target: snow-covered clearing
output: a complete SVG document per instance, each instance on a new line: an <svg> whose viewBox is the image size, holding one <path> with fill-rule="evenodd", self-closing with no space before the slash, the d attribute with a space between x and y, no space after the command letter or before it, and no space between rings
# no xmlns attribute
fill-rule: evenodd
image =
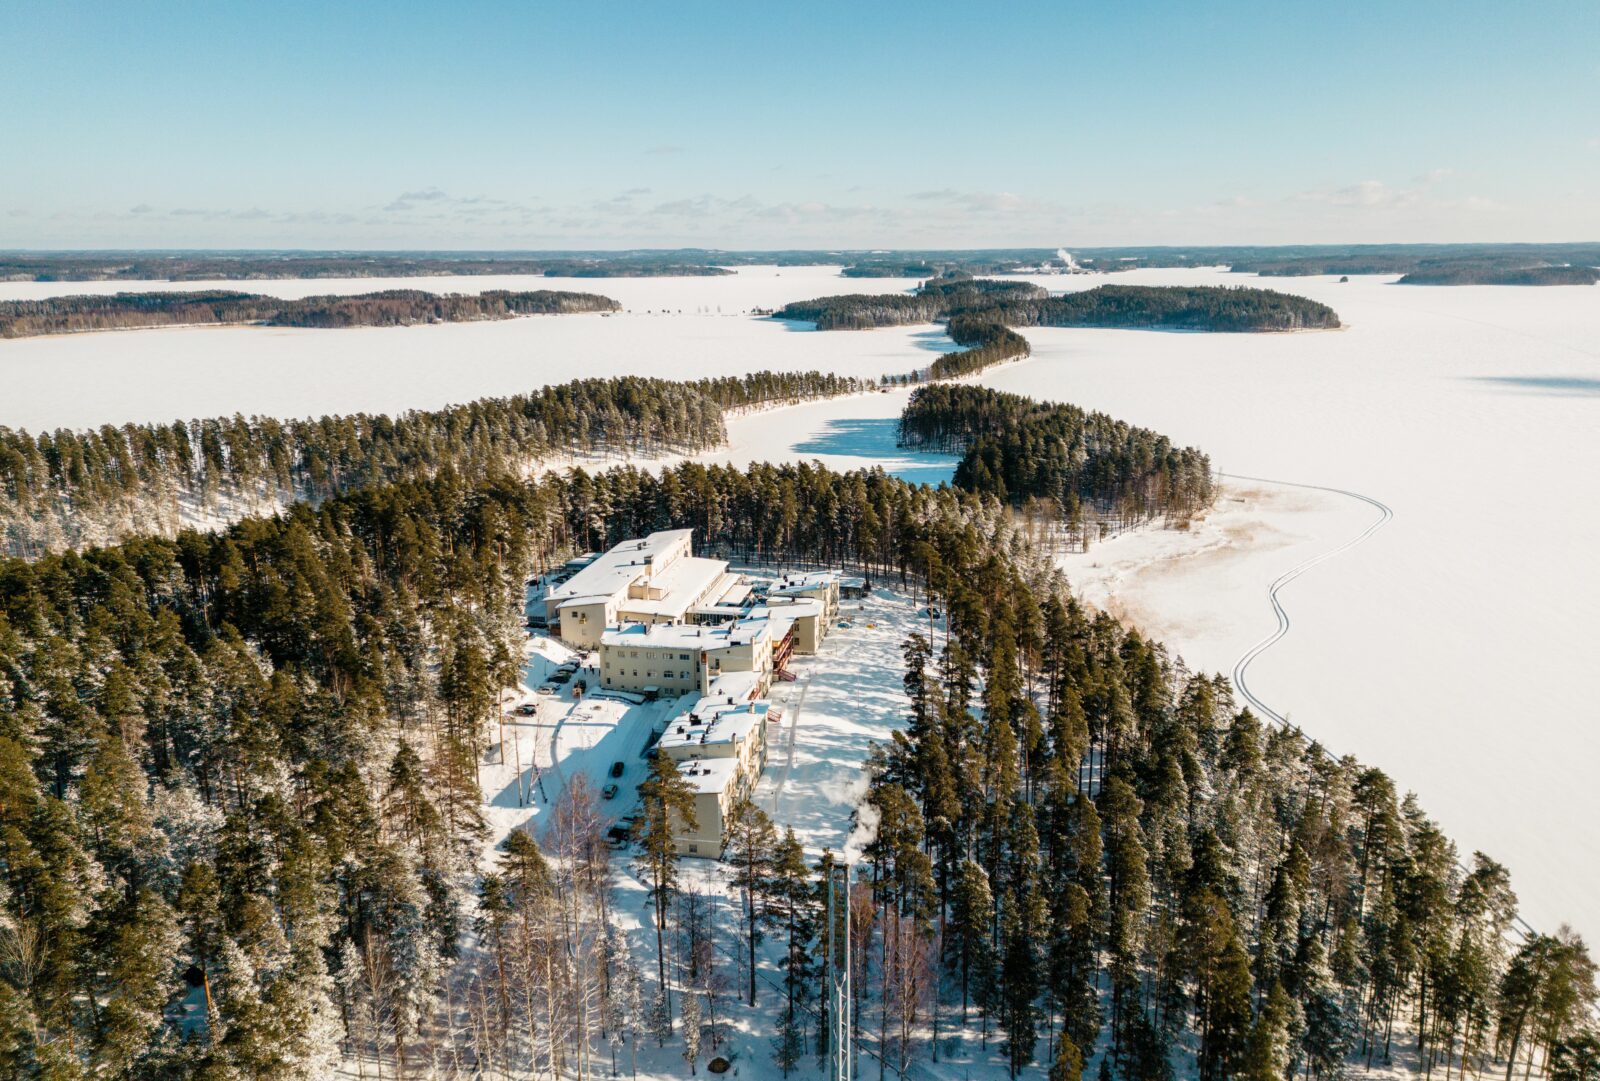
<svg viewBox="0 0 1600 1081"><path fill-rule="evenodd" d="M901 644L912 630L928 630L926 610L909 594L878 587L867 600L843 602L840 626L832 631L816 655L796 657L788 665L798 679L775 684L770 697L783 711L782 723L770 726L768 765L754 796L780 830L792 825L813 861L824 848L845 852L856 805L866 786L862 768L870 742L886 740L904 721L907 705L902 686ZM693 701L687 698L637 705L594 695L599 673L582 669L592 691L575 704L569 683L557 697L534 693L553 670L576 655L559 642L538 634L528 639L521 688L507 702L505 762L493 747L480 769L490 833L484 856L485 867L509 831L522 828L538 836L566 785L581 774L596 793L611 782L612 762L625 764L617 795L601 806L615 821L634 811L647 764L641 756L655 726ZM715 920L730 990L718 1003L728 1040L718 1053L732 1057L747 1077L772 1076L773 1005L778 1001L778 939L770 936L760 951L758 1007L752 1010L738 1001L738 902L721 861L686 859L681 864L683 889L714 897L721 915ZM644 973L656 970L649 897L630 867L630 848L612 858L617 878L614 909ZM686 1073L679 1039L660 1049L646 1037L639 1044L641 1078L676 1078ZM513 711L520 703L537 703L537 717L518 717ZM816 1059L808 1055L797 1077L817 1076Z"/></svg>

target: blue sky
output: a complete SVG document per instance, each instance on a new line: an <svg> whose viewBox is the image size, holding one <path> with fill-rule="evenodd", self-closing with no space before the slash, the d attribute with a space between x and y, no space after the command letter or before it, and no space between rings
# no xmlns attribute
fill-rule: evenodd
<svg viewBox="0 0 1600 1081"><path fill-rule="evenodd" d="M968 246L1600 239L1600 5L1591 0L1530 4L1455 2L740 4L676 3L89 3L13 1L0 6L0 247L413 247L418 248Z"/></svg>

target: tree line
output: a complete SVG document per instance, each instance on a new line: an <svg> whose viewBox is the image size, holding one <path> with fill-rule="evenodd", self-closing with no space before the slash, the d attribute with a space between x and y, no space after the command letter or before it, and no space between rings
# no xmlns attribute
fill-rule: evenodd
<svg viewBox="0 0 1600 1081"><path fill-rule="evenodd" d="M493 290L477 294L440 294L419 290L391 290L351 296L334 295L288 300L263 295L226 291L130 293L54 297L36 300L0 301L0 337L8 338L91 331L186 325L231 325L248 324L316 328L413 325L420 323L501 319L524 315L619 311L617 301L593 294L544 290L521 292Z"/></svg>
<svg viewBox="0 0 1600 1081"><path fill-rule="evenodd" d="M1527 286L1565 285L1593 285L1600 282L1600 270L1593 266L1572 265L1530 266L1463 265L1414 270L1404 274L1397 284L1442 285L1504 285Z"/></svg>
<svg viewBox="0 0 1600 1081"><path fill-rule="evenodd" d="M1080 542L1093 523L1122 529L1158 517L1181 523L1210 504L1214 496L1209 457L1193 447L1178 448L1161 434L1067 404L1046 403L978 386L942 384L921 387L913 393L899 421L900 445L963 454L954 474L954 485L1018 506L1048 507Z"/></svg>
<svg viewBox="0 0 1600 1081"><path fill-rule="evenodd" d="M147 532L171 534L186 520L269 510L296 499L320 500L356 487L451 469L470 478L521 470L554 455L653 455L696 452L725 444L724 411L835 396L869 389L866 381L820 372L762 372L687 383L637 377L579 380L526 394L391 416L360 414L293 420L243 416L38 434L0 427L0 519L8 553L25 556Z"/></svg>
<svg viewBox="0 0 1600 1081"><path fill-rule="evenodd" d="M188 281L492 275L510 274L574 277L718 276L732 272L712 264L710 252L688 250L679 252L511 253L419 253L365 252L355 253L251 252L233 254L210 252L77 252L0 254L0 281L58 281L145 280ZM729 262L751 261L733 253L721 253Z"/></svg>
<svg viewBox="0 0 1600 1081"><path fill-rule="evenodd" d="M1195 330L1219 332L1249 332L1337 328L1340 324L1335 311L1315 300L1274 291L1244 287L1105 285L1037 300L1006 301L997 306L993 316L1010 326L1144 328Z"/></svg>
<svg viewBox="0 0 1600 1081"><path fill-rule="evenodd" d="M942 354L926 368L898 374L886 374L881 381L886 386L957 379L978 373L997 364L1027 358L1031 353L1031 346L1025 338L1003 326L977 317L960 316L950 320L947 332L956 343L967 348Z"/></svg>

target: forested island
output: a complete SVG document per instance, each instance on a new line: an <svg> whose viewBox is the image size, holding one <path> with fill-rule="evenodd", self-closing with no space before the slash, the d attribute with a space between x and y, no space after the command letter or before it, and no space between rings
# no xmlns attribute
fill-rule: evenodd
<svg viewBox="0 0 1600 1081"><path fill-rule="evenodd" d="M0 252L0 281L192 281L437 276L448 275L529 275L583 277L713 276L732 273L707 261L710 252L537 253L237 252Z"/></svg>
<svg viewBox="0 0 1600 1081"><path fill-rule="evenodd" d="M1244 287L1107 285L1053 297L1039 286L1019 281L977 279L951 282L927 282L915 294L879 296L852 294L791 303L774 314L776 318L816 322L818 329L855 329L935 321L959 316L1010 326L1141 328L1244 332L1338 328L1339 320L1333 309L1313 300L1269 290Z"/></svg>
<svg viewBox="0 0 1600 1081"><path fill-rule="evenodd" d="M849 294L789 303L773 314L776 319L814 322L819 330L864 329L940 321L961 313L990 309L1003 299L1033 299L1047 297L1047 290L1025 282L963 277L957 279L926 282L912 294Z"/></svg>
<svg viewBox="0 0 1600 1081"><path fill-rule="evenodd" d="M1398 284L1439 285L1496 285L1529 286L1593 285L1600 282L1600 270L1592 266L1542 266L1524 267L1459 266L1409 272L1400 278Z"/></svg>
<svg viewBox="0 0 1600 1081"><path fill-rule="evenodd" d="M255 325L316 328L339 328L500 319L529 315L617 311L621 306L613 299L593 294L546 290L519 292L497 290L474 294L437 294L420 290L391 290L350 296L332 295L290 300L261 295L226 291L131 293L55 297L37 300L0 301L0 338L183 325Z"/></svg>
<svg viewBox="0 0 1600 1081"><path fill-rule="evenodd" d="M872 388L870 382L818 372L762 372L686 383L639 377L580 380L521 395L392 416L359 414L300 420L241 416L35 434L0 427L0 526L6 554L28 556L146 533L172 536L185 521L237 517L240 511L271 510L295 500L318 501L371 484L426 477L445 470L469 479L523 473L550 456L650 456L706 450L726 443L724 412L855 393Z"/></svg>
<svg viewBox="0 0 1600 1081"><path fill-rule="evenodd" d="M727 1000L687 964L638 965L613 921L603 815L588 787L567 785L543 844L515 830L488 868L476 764L490 751L501 689L514 676L525 576L573 554L656 529L693 527L703 549L755 561L807 559L922 593L947 614L947 633L904 643L905 730L869 756L863 810L877 824L856 866L853 1039L904 1071L953 1029L984 1033L1014 1072L1076 1081L1092 1055L1111 1079L1338 1077L1407 1056L1442 1077L1585 1055L1596 971L1583 941L1567 931L1512 938L1517 901L1504 867L1477 853L1462 868L1449 838L1387 775L1241 710L1224 678L1190 672L1158 644L1083 606L993 496L805 465L683 466L658 474L627 468L526 479L455 474L373 486L228 528L0 565L0 905L13 959L0 973L0 1060L14 1077L325 1079L344 1054L378 1056L400 1077L436 1061L474 1072L552 1073L601 1056L607 1040L678 1042L693 1063L701 1016L672 1003ZM743 1063L757 1077L826 1049L816 957L821 877L836 855L812 860L747 800L735 809L733 876L747 863L756 924L784 944L778 984L749 990L780 1028L771 1055ZM707 935L670 847L638 849L640 867L663 867L668 943ZM683 796L671 759L655 756L642 822Z"/></svg>
<svg viewBox="0 0 1600 1081"><path fill-rule="evenodd" d="M1066 404L1042 403L1017 395L969 385L935 384L916 389L899 421L899 443L906 447L963 453L954 476L955 486L1054 517L1065 525L1072 540L1081 543L1090 527L1128 528L1159 517L1171 524L1181 524L1213 502L1213 483L1208 456L1194 448L1177 448L1161 434Z"/></svg>

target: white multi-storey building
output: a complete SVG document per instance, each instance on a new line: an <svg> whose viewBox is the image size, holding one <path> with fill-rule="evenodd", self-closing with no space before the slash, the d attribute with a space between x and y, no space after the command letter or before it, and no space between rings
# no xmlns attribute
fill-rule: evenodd
<svg viewBox="0 0 1600 1081"><path fill-rule="evenodd" d="M608 628L620 623L681 624L691 608L715 605L731 594L742 595L742 578L729 572L727 562L692 555L692 529L655 532L644 538L624 541L591 561L564 583L549 590L545 599L546 617L553 632L576 647L594 648Z"/></svg>

